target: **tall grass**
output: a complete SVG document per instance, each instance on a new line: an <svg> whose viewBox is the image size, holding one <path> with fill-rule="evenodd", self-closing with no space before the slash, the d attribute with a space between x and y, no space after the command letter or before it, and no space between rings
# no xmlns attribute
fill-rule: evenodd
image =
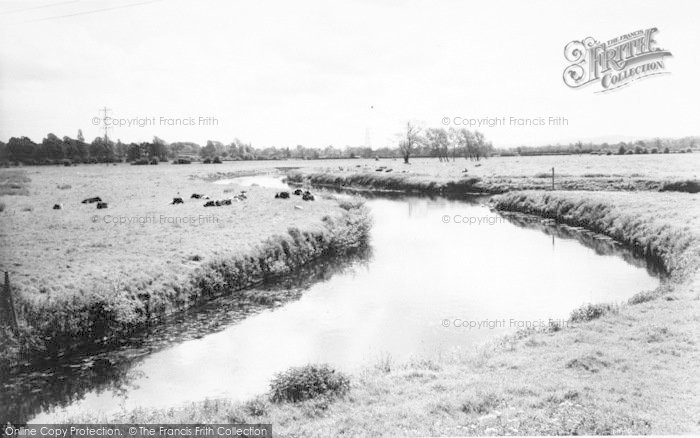
<svg viewBox="0 0 700 438"><path fill-rule="evenodd" d="M309 232L290 227L286 234L270 237L247 254L209 261L201 267L184 283L171 288L156 289L140 288L120 288L110 285L101 290L73 292L45 297L28 294L18 294L16 301L22 323L19 334L5 336L0 355L4 362L40 355L56 355L64 353L77 346L108 342L117 342L120 337L154 320L218 296L232 294L274 277L289 273L320 257L346 254L367 245L371 221L366 206L357 204L349 207L338 217L324 217L320 228Z"/></svg>
<svg viewBox="0 0 700 438"><path fill-rule="evenodd" d="M466 193L487 193L491 192L479 184L482 179L474 177L455 180L439 181L434 178L398 173L390 173L362 172L339 176L331 173L320 172L316 173L304 173L296 171L287 173L287 182L301 184L306 183L321 186L356 188L387 191L397 191L433 194Z"/></svg>

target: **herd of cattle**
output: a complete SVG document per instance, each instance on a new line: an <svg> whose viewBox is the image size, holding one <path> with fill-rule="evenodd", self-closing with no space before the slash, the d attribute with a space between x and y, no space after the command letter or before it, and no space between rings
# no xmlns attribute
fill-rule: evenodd
<svg viewBox="0 0 700 438"><path fill-rule="evenodd" d="M231 198L227 198L220 200L211 200L210 197L203 194L193 193L189 199L201 199L206 201L203 207L209 207L230 205L234 202L243 201L247 199L247 191L243 190L239 193ZM108 204L99 197L94 197L90 198L87 198L80 202L83 204L97 204L97 209L104 209L108 208ZM308 190L297 189L292 193L297 196L301 196L304 201L314 201L315 199L314 195ZM286 191L275 193L275 199L286 199L290 198L290 193ZM171 205L178 204L184 204L184 201L182 197L175 197L171 203ZM53 209L58 210L62 209L62 204L54 204Z"/></svg>
<svg viewBox="0 0 700 438"><path fill-rule="evenodd" d="M233 201L243 201L247 199L247 191L243 190L238 194L233 197L221 200L210 200L209 196L203 194L193 193L189 199L201 199L206 200L204 207L231 205ZM171 203L172 204L184 204L184 200L180 197L175 197Z"/></svg>
<svg viewBox="0 0 700 438"><path fill-rule="evenodd" d="M82 204L89 204L96 203L97 205L97 209L104 209L108 208L108 204L107 203L102 201L103 200L99 197L94 197L90 198L87 198L81 201ZM53 208L54 210L58 210L62 209L62 204L54 204Z"/></svg>
<svg viewBox="0 0 700 438"><path fill-rule="evenodd" d="M297 196L302 196L303 201L314 201L315 199L314 195L309 192L308 190L304 191L300 189L297 189L292 193ZM290 198L289 192L284 191L278 192L275 196L275 198L280 199L286 199Z"/></svg>

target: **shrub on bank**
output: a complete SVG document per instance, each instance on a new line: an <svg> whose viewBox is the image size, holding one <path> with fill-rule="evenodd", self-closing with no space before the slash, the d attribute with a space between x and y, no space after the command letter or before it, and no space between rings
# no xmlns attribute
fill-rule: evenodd
<svg viewBox="0 0 700 438"><path fill-rule="evenodd" d="M355 188L390 191L399 191L432 194L465 193L485 193L490 192L480 185L481 179L473 177L444 182L438 182L418 176L407 174L364 172L340 176L330 173L303 173L296 171L292 171L287 174L287 181L298 184L309 183L314 185ZM498 192L494 188L493 192Z"/></svg>
<svg viewBox="0 0 700 438"><path fill-rule="evenodd" d="M681 181L676 181L666 182L661 185L660 191L673 191L691 193L696 193L700 192L700 181L696 180L683 180Z"/></svg>
<svg viewBox="0 0 700 438"><path fill-rule="evenodd" d="M592 304L588 303L576 309L571 313L570 318L570 322L586 322L595 319L599 318L605 314L611 312L615 310L614 306L610 304Z"/></svg>
<svg viewBox="0 0 700 438"><path fill-rule="evenodd" d="M276 403L287 402L298 402L315 398L320 396L329 397L342 397L350 390L350 379L344 374L336 371L326 364L321 365L310 365L291 368L285 372L277 374L270 384L270 400Z"/></svg>

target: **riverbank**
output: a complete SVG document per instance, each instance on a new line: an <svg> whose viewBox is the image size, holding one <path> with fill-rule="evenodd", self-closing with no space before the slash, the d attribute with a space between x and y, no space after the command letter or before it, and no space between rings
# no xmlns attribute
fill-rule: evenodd
<svg viewBox="0 0 700 438"><path fill-rule="evenodd" d="M52 360L75 348L107 348L132 332L165 316L221 295L231 294L293 271L319 257L348 254L367 243L370 219L361 202L339 201L332 196L317 195L315 201L304 201L298 196L279 200L272 189L211 184L208 169L202 169L200 175L177 166L149 169L122 166L113 168L92 168L74 173L56 169L16 171L7 177L22 183L22 193L2 196L3 210L1 214L3 251L0 269L9 272L20 325L18 335L5 330L0 337L0 363L5 367L40 359ZM204 208L206 200L190 198L192 193L205 194L213 200L231 198L231 204ZM82 204L81 199L99 195L108 205L108 209L96 210L94 204ZM182 204L171 204L175 196L184 199ZM257 297L269 301L275 297ZM61 209L51 208L57 202Z"/></svg>
<svg viewBox="0 0 700 438"><path fill-rule="evenodd" d="M669 275L655 291L642 291L626 303L587 307L573 316L575 321L547 331L519 333L470 352L457 352L436 357L418 357L409 363L395 364L388 359L351 377L351 393L336 401L320 399L299 403L270 403L264 396L246 403L216 400L162 410L142 409L105 416L89 413L68 420L78 422L235 422L272 423L276 434L284 436L369 436L529 434L667 434L697 432L700 401L696 390L700 383L697 316L700 309L697 268L700 263L700 233L698 229L698 195L659 193L526 192L498 196L492 205L501 210L528 212L601 232L624 242L633 243L663 260Z"/></svg>
<svg viewBox="0 0 700 438"><path fill-rule="evenodd" d="M459 158L453 161L441 162L436 159L415 159L408 165L396 160L369 161L365 160L345 160L336 166L316 167L309 165L287 172L288 180L293 183L351 189L379 191L394 191L435 195L494 194L524 190L551 190L554 183L554 190L619 191L674 191L696 193L700 191L700 182L696 170L700 163L700 154L691 154L686 157L656 156L637 157L615 156L518 157L502 157L483 159L478 162Z"/></svg>

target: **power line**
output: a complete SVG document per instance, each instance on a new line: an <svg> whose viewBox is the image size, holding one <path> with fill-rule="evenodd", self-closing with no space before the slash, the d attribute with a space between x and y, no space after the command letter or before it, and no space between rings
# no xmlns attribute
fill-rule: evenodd
<svg viewBox="0 0 700 438"><path fill-rule="evenodd" d="M71 1L66 1L49 4L26 8L18 9L7 11L0 11L0 15L6 15L21 12L52 7L66 4L75 3L83 0L69 0Z"/></svg>
<svg viewBox="0 0 700 438"><path fill-rule="evenodd" d="M31 20L24 23L30 23L46 21L52 20L72 17L91 14L107 11L121 9L138 6L144 5L161 1L162 0L151 0L142 2L129 4L99 9L68 14L50 17L39 19Z"/></svg>
<svg viewBox="0 0 700 438"><path fill-rule="evenodd" d="M98 111L102 113L102 119L104 134L104 140L107 141L108 139L108 131L112 128L108 125L107 121L109 118L108 114L111 109L110 109L105 106L101 109Z"/></svg>

